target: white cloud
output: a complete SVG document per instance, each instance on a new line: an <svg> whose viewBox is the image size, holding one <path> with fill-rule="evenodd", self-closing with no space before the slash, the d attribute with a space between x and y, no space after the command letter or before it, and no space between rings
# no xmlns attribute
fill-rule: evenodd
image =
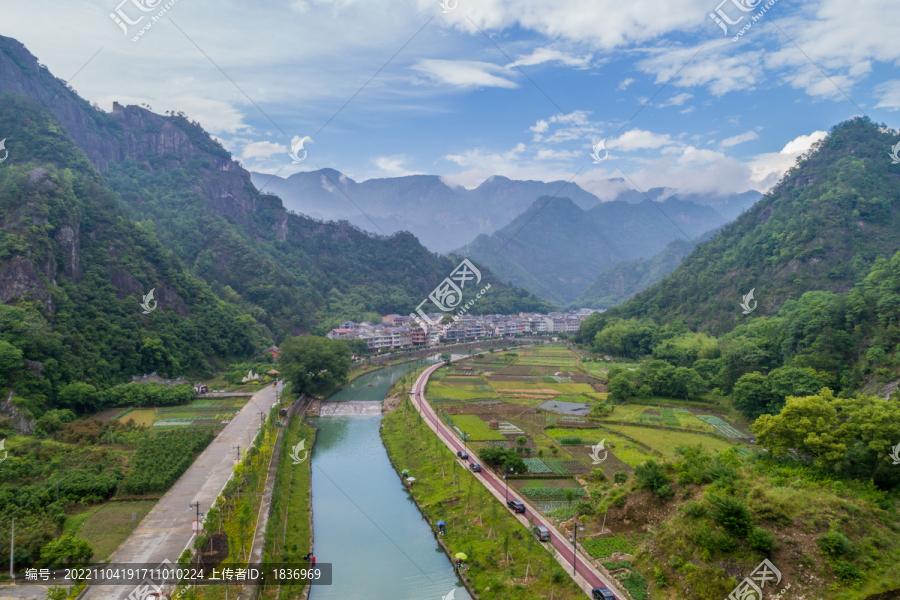
<svg viewBox="0 0 900 600"><path fill-rule="evenodd" d="M655 149L675 143L668 134L656 134L652 132L638 129L632 129L617 138L607 140L607 148L615 148L620 150L627 151L642 149Z"/></svg>
<svg viewBox="0 0 900 600"><path fill-rule="evenodd" d="M627 78L621 82L615 90L620 91L624 90L631 84L635 81L633 78Z"/></svg>
<svg viewBox="0 0 900 600"><path fill-rule="evenodd" d="M535 156L535 160L569 160L580 156L584 156L584 152L546 149L540 149Z"/></svg>
<svg viewBox="0 0 900 600"><path fill-rule="evenodd" d="M250 143L244 146L241 155L242 159L261 158L266 158L273 155L282 153L286 153L290 150L284 145L265 141Z"/></svg>
<svg viewBox="0 0 900 600"><path fill-rule="evenodd" d="M488 87L517 88L518 84L507 79L491 74L491 72L504 72L503 68L491 63L476 61L459 61L436 59L422 59L411 69L424 73L435 81L461 87Z"/></svg>
<svg viewBox="0 0 900 600"><path fill-rule="evenodd" d="M726 138L720 142L719 146L726 147L731 147L747 141L758 139L758 134L754 131L749 131L742 134Z"/></svg>
<svg viewBox="0 0 900 600"><path fill-rule="evenodd" d="M816 131L811 134L799 136L786 144L779 153L796 157L804 153L815 143L827 137L827 132L823 131Z"/></svg>
<svg viewBox="0 0 900 600"><path fill-rule="evenodd" d="M900 109L900 80L890 80L877 85L874 89L880 98L878 103L874 108L885 108L891 111L895 111Z"/></svg>
<svg viewBox="0 0 900 600"><path fill-rule="evenodd" d="M548 62L558 62L565 66L580 68L586 68L590 67L592 55L588 55L581 57L557 50L548 48L536 48L530 55L522 56L516 59L515 63L520 66L527 66L541 64ZM511 63L507 68L516 68Z"/></svg>
<svg viewBox="0 0 900 600"><path fill-rule="evenodd" d="M532 132L541 133L548 131L549 125L546 120L538 120L535 125L529 128Z"/></svg>
<svg viewBox="0 0 900 600"><path fill-rule="evenodd" d="M420 173L416 171L407 169L404 165L408 162L408 158L404 155L398 155L394 156L385 156L377 157L373 160L380 172L380 176L395 177L399 177L416 174Z"/></svg>
<svg viewBox="0 0 900 600"><path fill-rule="evenodd" d="M693 97L693 95L688 93L681 93L672 96L668 99L660 104L659 107L676 106L682 106L685 102Z"/></svg>

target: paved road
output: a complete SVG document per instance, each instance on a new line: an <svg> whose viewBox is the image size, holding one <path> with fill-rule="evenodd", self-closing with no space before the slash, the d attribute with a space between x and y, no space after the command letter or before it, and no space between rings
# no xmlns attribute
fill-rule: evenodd
<svg viewBox="0 0 900 600"><path fill-rule="evenodd" d="M110 563L150 563L157 565L167 560L174 564L183 551L193 541L192 524L196 512L188 507L193 503L200 502L200 512L205 513L231 477L237 454L236 446L240 445L242 456L255 437L260 423L260 410L267 415L276 401L276 387L268 386L254 395L141 522L135 531L117 548ZM133 590L135 586L90 586L81 600L121 600ZM279 383L279 393L283 386Z"/></svg>
<svg viewBox="0 0 900 600"><path fill-rule="evenodd" d="M410 393L410 397L431 427L437 431L439 436L454 454L458 451L463 450L464 446L438 417L424 396L424 392L429 376L442 365L438 364L426 369L417 380ZM530 511L526 502L526 513L515 515L517 519L527 527L529 517L534 518L534 524L547 526L551 533L551 543L571 571L573 556L572 546L568 539L547 521L542 514ZM579 551L576 564L577 575L576 582L589 594L592 587L607 587L619 598L626 597L613 582L601 574L581 556ZM506 487L504 481L485 468L482 472L474 474L497 499L505 504ZM515 496L510 493L510 500Z"/></svg>

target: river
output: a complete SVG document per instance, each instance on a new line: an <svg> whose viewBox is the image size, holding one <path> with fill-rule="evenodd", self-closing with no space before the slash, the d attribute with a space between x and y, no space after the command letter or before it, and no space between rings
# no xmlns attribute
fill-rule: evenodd
<svg viewBox="0 0 900 600"><path fill-rule="evenodd" d="M312 586L310 600L441 600L454 590L454 600L472 600L458 579L451 563L437 543L431 529L407 494L391 465L379 434L381 416L337 416L316 418L312 421L319 428L312 454L312 489L315 555L318 563L333 563L333 584L329 586ZM330 397L327 401L381 401L399 378L423 362L390 367L361 376Z"/></svg>

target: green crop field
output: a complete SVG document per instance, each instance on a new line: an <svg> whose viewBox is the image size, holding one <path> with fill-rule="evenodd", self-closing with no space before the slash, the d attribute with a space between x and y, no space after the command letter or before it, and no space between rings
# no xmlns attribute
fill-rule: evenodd
<svg viewBox="0 0 900 600"><path fill-rule="evenodd" d="M658 429L629 426L613 426L614 430L622 433L660 452L667 457L675 457L675 447L682 445L691 446L701 444L706 448L716 451L722 451L732 447L732 444L720 439L709 436L664 429Z"/></svg>
<svg viewBox="0 0 900 600"><path fill-rule="evenodd" d="M475 441L496 440L498 441L507 439L502 434L489 428L487 424L478 417L474 415L454 415L452 418L455 425L462 431L469 435L471 440Z"/></svg>
<svg viewBox="0 0 900 600"><path fill-rule="evenodd" d="M635 552L626 541L618 537L605 537L601 538L594 538L588 539L583 542L583 547L593 558L604 558L618 552L632 554Z"/></svg>
<svg viewBox="0 0 900 600"><path fill-rule="evenodd" d="M428 383L426 394L436 398L445 398L459 400L477 399L491 397L491 392L480 392L463 389L458 386L448 386L432 383Z"/></svg>

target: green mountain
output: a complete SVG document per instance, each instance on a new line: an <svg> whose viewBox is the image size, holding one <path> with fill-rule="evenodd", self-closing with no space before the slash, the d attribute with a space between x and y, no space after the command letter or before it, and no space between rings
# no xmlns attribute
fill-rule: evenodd
<svg viewBox="0 0 900 600"><path fill-rule="evenodd" d="M787 173L779 184L754 206L685 258L671 274L611 312L615 315L626 317L651 317L660 322L681 318L692 328L719 334L731 330L737 325L763 316L777 314L782 306L810 291L848 292L868 275L877 258L890 258L900 247L900 167L891 164L889 149L900 140L900 134L861 118L845 122L837 126ZM758 306L752 313L744 315L739 303L752 289Z"/></svg>
<svg viewBox="0 0 900 600"><path fill-rule="evenodd" d="M613 201L601 203L585 211L569 198L543 196L510 223L490 236L480 235L470 244L455 250L459 254L466 254L495 271L501 278L560 305L566 305L576 300L604 270L615 264L641 258L650 258L662 251L668 242L687 236L695 239L703 233L725 223L726 219L713 208L672 197L656 202L644 198L642 202Z"/></svg>
<svg viewBox="0 0 900 600"><path fill-rule="evenodd" d="M101 385L129 381L131 376L155 371L167 378L185 374L210 375L212 361L251 356L269 337L242 308L219 298L206 284L189 274L178 257L159 242L152 222L135 222L127 215L115 193L105 187L99 174L49 113L26 98L6 93L0 95L0 127L7 137L8 158L0 167L0 384L39 404L56 399L62 386L73 381ZM151 311L142 310L141 301L153 288L155 298L144 305Z"/></svg>
<svg viewBox="0 0 900 600"><path fill-rule="evenodd" d="M322 222L288 212L277 196L258 193L247 173L216 140L180 114L160 116L138 107L115 104L112 114L94 108L46 70L18 41L0 37L0 90L28 96L32 101L45 106L101 174L105 185L118 193L133 221L151 221L162 246L173 251L189 271L208 284L218 296L243 308L278 339L285 335L308 332L321 333L347 318L374 318L373 313L409 313L451 272L457 261L432 254L410 234L402 231L389 237L371 235L346 222ZM524 291L506 286L487 269L482 269L486 280L493 286L474 309L480 312L511 312L549 309L550 305ZM9 134L7 144L14 165L17 139Z"/></svg>
<svg viewBox="0 0 900 600"><path fill-rule="evenodd" d="M673 240L660 253L649 259L641 258L616 264L603 271L591 285L572 304L572 308L585 308L606 309L620 304L637 293L659 281L666 275L674 270L680 263L695 247L694 243L686 240Z"/></svg>

